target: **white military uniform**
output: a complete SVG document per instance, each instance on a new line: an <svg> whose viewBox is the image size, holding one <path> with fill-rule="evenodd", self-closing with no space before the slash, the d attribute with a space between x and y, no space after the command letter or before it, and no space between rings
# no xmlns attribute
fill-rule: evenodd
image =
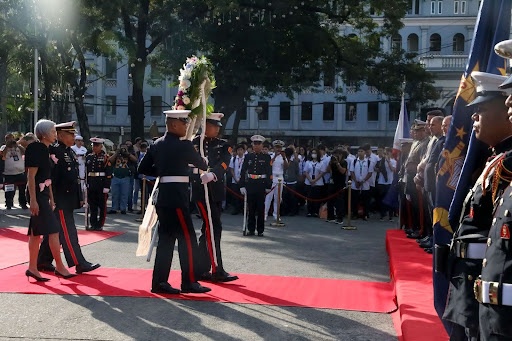
<svg viewBox="0 0 512 341"><path fill-rule="evenodd" d="M273 176L272 185L272 190L266 195L265 200L265 212L264 217L266 221L271 203L274 198L273 213L274 219L277 219L278 188L278 180L280 179L283 181L280 183L284 184L284 160L282 155L277 155L274 160L274 155L271 156L272 162L272 178ZM282 146L285 144L280 141L274 141L273 145L279 144ZM280 194L279 201L280 203L282 199L282 193L284 188L282 185Z"/></svg>

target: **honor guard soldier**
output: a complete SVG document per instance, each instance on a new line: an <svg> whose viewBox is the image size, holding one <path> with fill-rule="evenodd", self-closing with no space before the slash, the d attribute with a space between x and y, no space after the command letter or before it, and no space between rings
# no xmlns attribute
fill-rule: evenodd
<svg viewBox="0 0 512 341"><path fill-rule="evenodd" d="M512 340L512 248L511 239L512 217L512 186L509 185L502 194L493 192L497 205L488 236L482 267L481 277L475 282L475 296L480 303L479 311L480 336L482 341L493 340ZM512 153L510 150L496 167L496 176L494 181L509 181L512 177ZM505 58L512 58L512 39L496 44L495 49L496 53ZM510 77L499 87L504 91L508 91L509 95L505 102L508 109L508 119L512 122L512 97L509 92L512 87L512 77Z"/></svg>
<svg viewBox="0 0 512 341"><path fill-rule="evenodd" d="M280 204L282 198L283 187L280 191L279 198L278 200L278 183L279 179L283 180L284 173L288 166L288 161L284 152L283 148L284 142L280 140L273 141L274 152L271 156L272 176L272 183L273 191L265 196L265 221L266 219L273 199L273 218L277 221L277 210L278 201Z"/></svg>
<svg viewBox="0 0 512 341"><path fill-rule="evenodd" d="M264 235L264 211L265 195L270 192L272 181L272 172L271 159L270 155L263 153L262 149L265 138L260 135L253 135L251 139L254 152L246 156L242 168L240 176L240 191L243 195L247 195L248 213L248 236L255 236L255 229L261 237ZM256 215L258 216L256 224Z"/></svg>
<svg viewBox="0 0 512 341"><path fill-rule="evenodd" d="M193 168L191 177L192 189L192 201L196 203L200 215L203 221L199 243L198 267L197 272L199 279L206 280L210 280L214 282L230 282L239 278L236 276L232 276L224 270L220 244L222 232L221 211L222 213L222 203L225 199L224 176L229 165L231 157L232 148L226 141L218 138L219 131L222 124L220 120L224 115L221 113L212 113L206 120L205 136L203 144L204 154L208 161L209 168L207 173L200 173L198 168ZM204 183L208 183L209 202L213 232L213 237L209 228L209 222L205 198ZM193 141L194 147L200 151L201 137L197 136ZM209 272L211 266L212 273ZM215 251L215 258L213 252Z"/></svg>
<svg viewBox="0 0 512 341"><path fill-rule="evenodd" d="M55 126L57 133L58 144L55 146L50 146L49 150L53 168L51 172L53 197L54 196L55 207L54 213L61 226L59 236L66 260L69 267L75 267L77 273L89 272L98 268L101 264L93 264L87 261L83 255L79 244L76 227L74 219L74 210L80 208L83 204L83 200L79 175L79 165L74 152L70 147L73 146L76 131L74 121L71 122L62 123ZM48 241L47 234L43 239L39 252L38 261L38 271L54 271L55 269L52 264L53 258Z"/></svg>
<svg viewBox="0 0 512 341"><path fill-rule="evenodd" d="M506 152L512 148L512 123L508 120L507 109L505 105L506 93L498 87L507 78L503 76L481 72L474 72L471 74L476 86L477 98L467 105L475 110L472 116L474 132L477 139L492 147L494 156L490 158L477 181L466 197L460 223L453 237L449 252L447 273L450 281L446 306L443 318L462 327L454 327L450 340L477 340L479 334L478 303L474 296L473 287L475 282L482 270L482 263L496 198L509 184L511 177L506 175L501 168L508 164L505 168L512 169L512 160ZM436 245L436 262L448 259L443 252L443 248L447 252L447 246Z"/></svg>
<svg viewBox="0 0 512 341"><path fill-rule="evenodd" d="M212 289L200 285L196 280L195 267L197 263L198 247L196 236L190 215L189 206L190 199L189 192L189 163L202 170L207 170L207 164L196 151L191 141L180 139L186 136L187 127L190 122L188 115L189 110L171 110L165 112L167 132L150 147L142 159L138 167L138 173L159 177L159 183L152 200L156 201L155 206L159 221L158 236L159 236L152 279L152 293L179 294L180 290L173 288L168 282L175 243L178 239L178 249L182 274L181 293L205 293Z"/></svg>
<svg viewBox="0 0 512 341"><path fill-rule="evenodd" d="M92 142L92 152L86 156L86 171L87 193L87 199L89 207L91 229L101 231L105 222L107 198L110 190L112 171L108 156L103 149L104 138L94 137L89 140Z"/></svg>

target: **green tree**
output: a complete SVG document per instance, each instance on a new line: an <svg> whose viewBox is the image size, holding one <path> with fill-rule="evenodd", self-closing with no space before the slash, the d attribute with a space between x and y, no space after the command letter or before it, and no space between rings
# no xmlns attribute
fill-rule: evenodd
<svg viewBox="0 0 512 341"><path fill-rule="evenodd" d="M418 102L427 101L432 93L432 78L412 59L403 53L386 53L381 46L381 41L395 34L403 25L401 21L406 12L408 0L335 0L331 1L317 0L269 0L207 1L193 0L178 3L176 10L181 22L178 35L169 39L164 49L151 61L159 64L169 74L176 74L185 57L198 51L207 55L215 66L217 85L214 94L216 110L225 112L227 118L236 111L233 135L237 135L241 112L245 102L255 95L270 96L278 92L286 93L290 97L306 88L316 92L325 74L334 70L344 82L359 86L365 83L376 87L381 93L391 96L397 96L404 76L421 84L425 94L416 93ZM383 69L386 75L393 73L388 79L377 79ZM339 99L343 98L342 88L336 88Z"/></svg>

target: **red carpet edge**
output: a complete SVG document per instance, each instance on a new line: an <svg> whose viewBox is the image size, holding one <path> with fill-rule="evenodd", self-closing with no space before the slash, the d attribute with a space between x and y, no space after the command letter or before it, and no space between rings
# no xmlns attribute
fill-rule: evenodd
<svg viewBox="0 0 512 341"><path fill-rule="evenodd" d="M432 264L432 256L424 252L413 239L407 239L403 230L388 230L386 236L386 247L389 257L391 280L394 286L398 306L398 310L392 314L393 320L399 341L429 341L434 340L439 341L448 340L448 336L440 320L435 311L433 303Z"/></svg>

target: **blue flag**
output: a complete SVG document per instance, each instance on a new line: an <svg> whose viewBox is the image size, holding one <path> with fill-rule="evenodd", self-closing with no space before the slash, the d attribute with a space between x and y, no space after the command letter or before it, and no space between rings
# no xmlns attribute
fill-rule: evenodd
<svg viewBox="0 0 512 341"><path fill-rule="evenodd" d="M496 74L505 74L505 60L494 53L494 44L509 38L511 19L511 0L484 0L481 5L475 28L468 60L465 71L462 76L458 92L454 104L452 120L440 161L440 169L437 176L437 187L433 217L434 229L434 244L449 244L459 219L463 201L471 184L471 175L477 166L481 165L483 153L476 152L488 148L474 138L469 139L472 134L472 109L465 106L475 98L476 88L469 74L474 71L481 71ZM444 313L448 284L447 280L443 275L434 273L434 305L439 317ZM450 328L449 324L443 321L448 332Z"/></svg>

